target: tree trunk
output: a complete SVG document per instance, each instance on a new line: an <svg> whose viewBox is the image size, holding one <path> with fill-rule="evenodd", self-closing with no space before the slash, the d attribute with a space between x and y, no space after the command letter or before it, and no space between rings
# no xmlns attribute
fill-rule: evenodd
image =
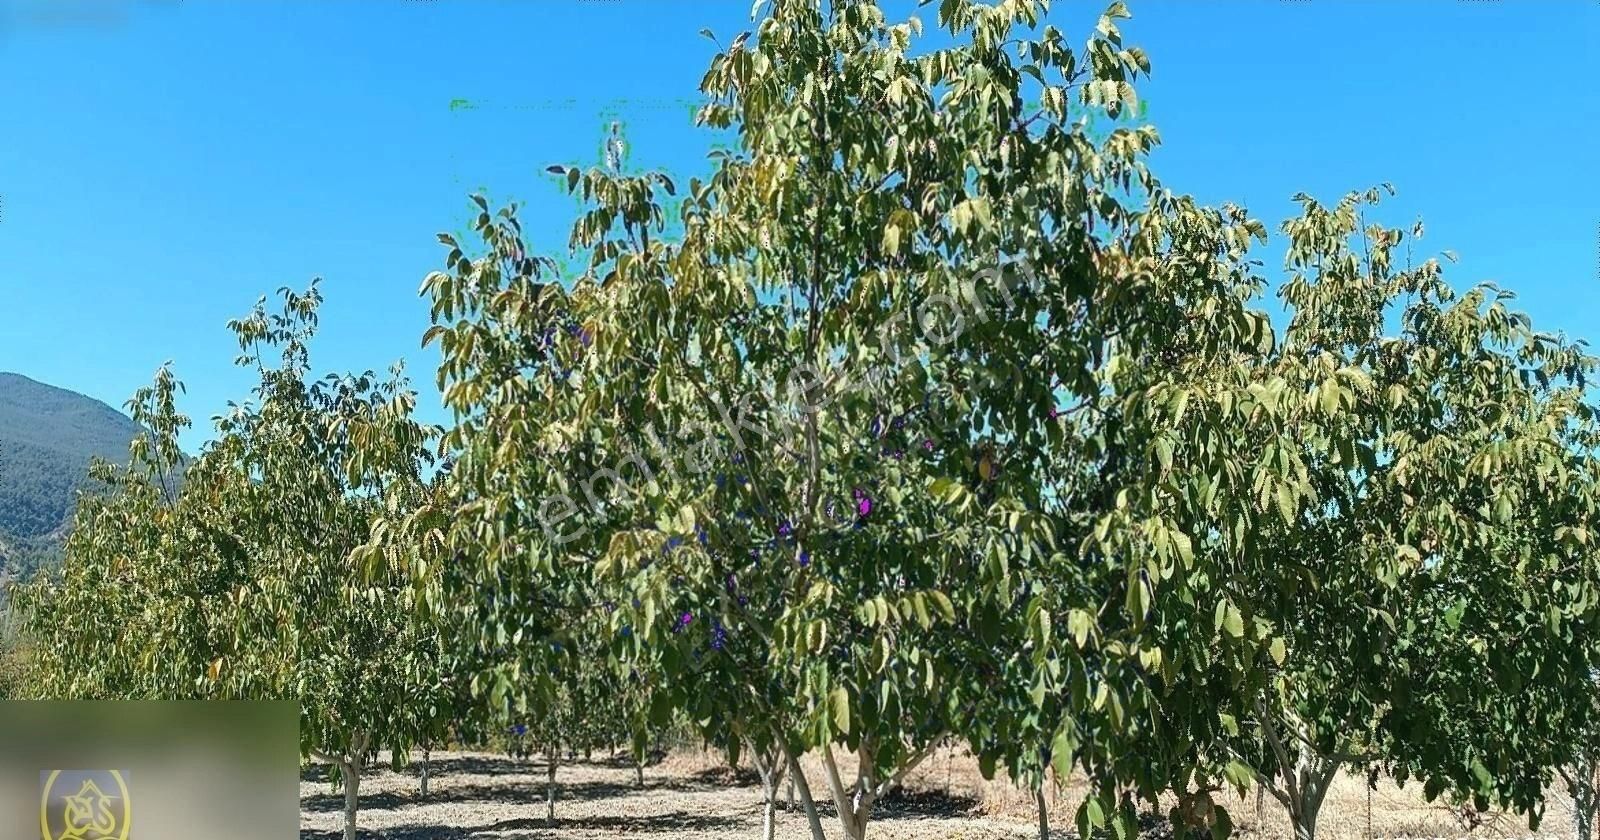
<svg viewBox="0 0 1600 840"><path fill-rule="evenodd" d="M863 739L858 749L859 766L853 790L847 789L829 743L822 746L830 793L836 808L838 818L847 840L864 840L874 794L879 789L869 761L873 748L872 741Z"/></svg>
<svg viewBox="0 0 1600 840"><path fill-rule="evenodd" d="M1043 790L1043 785L1035 789L1034 796L1037 808L1038 816L1039 840L1050 840L1050 832L1047 805Z"/></svg>
<svg viewBox="0 0 1600 840"><path fill-rule="evenodd" d="M348 762L341 767L344 784L345 807L344 809L345 823L344 840L357 840L357 818L359 799L360 771L359 758L354 761Z"/></svg>
<svg viewBox="0 0 1600 840"><path fill-rule="evenodd" d="M1333 774L1330 770L1315 771L1300 773L1300 785L1297 797L1291 797L1289 812L1295 835L1295 840L1315 840L1317 818Z"/></svg>
<svg viewBox="0 0 1600 840"><path fill-rule="evenodd" d="M635 778L635 787L641 789L644 787L644 779L642 769L642 760L636 757L634 762Z"/></svg>
<svg viewBox="0 0 1600 840"><path fill-rule="evenodd" d="M796 786L800 794L803 809L806 815L813 840L827 840L807 780L796 756L791 753L785 745L784 753L789 769L791 780Z"/></svg>
<svg viewBox="0 0 1600 840"><path fill-rule="evenodd" d="M1375 786L1369 765L1365 779L1366 783L1366 840L1374 840L1374 836L1372 828L1372 794Z"/></svg>
<svg viewBox="0 0 1600 840"><path fill-rule="evenodd" d="M430 750L428 747L424 747L420 778L420 797L424 799L428 798L429 784L429 768Z"/></svg>
<svg viewBox="0 0 1600 840"><path fill-rule="evenodd" d="M1575 795L1573 812L1574 822L1574 834L1575 840L1593 840L1594 836L1595 814L1594 798L1592 792L1581 798Z"/></svg>
<svg viewBox="0 0 1600 840"><path fill-rule="evenodd" d="M1335 761L1303 752L1293 767L1280 774L1275 772L1270 776L1257 774L1257 814L1256 834L1265 834L1264 820L1260 808L1264 794L1269 793L1282 805L1287 812L1295 840L1315 840L1318 815L1341 765Z"/></svg>
<svg viewBox="0 0 1600 840"><path fill-rule="evenodd" d="M758 756L755 761L762 782L763 798L762 840L774 840L775 832L777 787L777 779L774 773L775 768L772 761L764 761Z"/></svg>
<svg viewBox="0 0 1600 840"><path fill-rule="evenodd" d="M1576 767L1568 778L1569 790L1573 800L1574 840L1594 840L1597 810L1600 810L1600 798L1596 783L1600 772L1600 762L1589 761Z"/></svg>
<svg viewBox="0 0 1600 840"><path fill-rule="evenodd" d="M1328 791L1335 779L1342 762L1350 759L1323 755L1310 748L1311 737L1297 717L1289 712L1287 729L1292 730L1297 737L1280 736L1279 722L1262 699L1257 699L1256 705L1260 723L1275 756L1277 768L1268 778L1258 778L1258 783L1269 784L1282 777L1282 786L1272 785L1271 792L1288 810L1295 840L1315 840L1318 814ZM1298 749L1292 754L1286 745L1286 741L1298 742Z"/></svg>
<svg viewBox="0 0 1600 840"><path fill-rule="evenodd" d="M762 840L774 840L776 827L776 800L775 796L766 799L763 806Z"/></svg>
<svg viewBox="0 0 1600 840"><path fill-rule="evenodd" d="M555 814L556 794L555 781L557 766L557 751L552 750L548 757L547 774L547 824L553 828L556 819Z"/></svg>
<svg viewBox="0 0 1600 840"><path fill-rule="evenodd" d="M859 790L839 809L842 823L848 840L865 840L868 821L870 814L870 803L864 801L863 792Z"/></svg>
<svg viewBox="0 0 1600 840"><path fill-rule="evenodd" d="M1292 814L1295 840L1315 840L1316 832L1316 816L1315 812Z"/></svg>
<svg viewBox="0 0 1600 840"><path fill-rule="evenodd" d="M847 789L829 743L822 746L830 793L837 809L839 819L848 840L864 840L874 805L882 798L898 787L902 781L936 750L937 741L930 743L902 762L889 776L879 777L873 760L876 755L876 744L870 739L863 739L857 749L858 767L853 789Z"/></svg>

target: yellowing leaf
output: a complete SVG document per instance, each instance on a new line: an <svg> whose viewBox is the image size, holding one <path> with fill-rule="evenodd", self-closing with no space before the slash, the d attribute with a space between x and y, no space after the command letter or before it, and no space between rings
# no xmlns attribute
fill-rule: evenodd
<svg viewBox="0 0 1600 840"><path fill-rule="evenodd" d="M1085 646L1093 620L1089 613L1081 609L1073 609L1069 612L1068 621L1068 628L1076 646L1081 649Z"/></svg>
<svg viewBox="0 0 1600 840"><path fill-rule="evenodd" d="M1242 638L1244 633L1242 614L1238 607L1227 601L1223 625L1223 629L1231 636L1235 638Z"/></svg>
<svg viewBox="0 0 1600 840"><path fill-rule="evenodd" d="M1287 483L1279 484L1276 496L1279 510L1287 524L1293 524L1297 510L1293 490Z"/></svg>

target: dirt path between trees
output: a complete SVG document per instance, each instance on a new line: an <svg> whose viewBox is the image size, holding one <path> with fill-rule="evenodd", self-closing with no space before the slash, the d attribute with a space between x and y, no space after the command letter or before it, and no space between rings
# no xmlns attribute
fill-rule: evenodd
<svg viewBox="0 0 1600 840"><path fill-rule="evenodd" d="M428 799L420 798L417 771L396 774L385 767L362 779L360 823L362 837L389 840L585 840L592 838L652 838L658 840L746 840L759 836L762 799L757 778L749 770L737 777L709 755L680 755L645 769L645 787L636 789L632 765L595 758L558 767L556 825L546 825L545 774L542 758L519 764L499 755L472 753L434 754ZM997 818L973 813L979 804L972 798L914 791L884 806L869 835L884 840L990 840L1038 837L1030 821ZM343 796L332 788L322 767L312 766L302 776L302 840L341 840ZM797 807L792 812L779 805L778 840L810 840L805 818Z"/></svg>
<svg viewBox="0 0 1600 840"><path fill-rule="evenodd" d="M645 787L636 789L633 766L625 760L583 759L558 767L556 824L546 825L545 770L542 757L520 764L500 754L459 752L433 754L429 796L421 799L417 767L398 774L383 766L362 779L360 824L362 840L718 840L754 840L760 836L762 800L757 776L748 769L736 775L717 754L682 751L644 770ZM879 805L867 835L874 840L1037 840L1032 797L1002 779L983 781L971 757L952 749L934 756L906 780L905 790ZM1366 840L1368 836L1464 840L1501 838L1567 840L1571 837L1570 804L1553 792L1543 826L1531 833L1522 819L1496 813L1464 821L1440 803L1424 803L1418 783L1401 789L1385 778L1370 795L1363 779L1348 775L1335 782L1317 830L1321 840ZM343 797L329 784L325 766L314 765L302 772L300 840L342 840ZM1239 840L1286 840L1293 835L1280 808L1268 797L1258 822L1253 793L1242 800L1231 794L1222 803L1232 815ZM1076 781L1049 797L1053 840L1078 840L1072 821L1085 789ZM811 840L802 811L779 806L777 840ZM1172 840L1166 818L1148 813L1141 821L1141 840ZM815 792L823 791L821 767L808 757L808 776ZM830 838L842 835L826 803L823 825Z"/></svg>

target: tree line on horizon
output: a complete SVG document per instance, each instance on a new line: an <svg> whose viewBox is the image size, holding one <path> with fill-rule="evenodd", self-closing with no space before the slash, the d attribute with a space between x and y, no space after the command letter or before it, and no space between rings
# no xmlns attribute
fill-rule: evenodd
<svg viewBox="0 0 1600 840"><path fill-rule="evenodd" d="M1579 840L1594 826L1600 607L1594 357L1583 343L1541 331L1494 285L1457 289L1437 258L1413 252L1424 231L1377 222L1386 185L1326 203L1299 194L1281 277L1269 279L1252 252L1269 232L1238 205L1206 206L1162 183L1145 163L1160 135L1145 124L1089 138L1069 101L1116 115L1135 105L1150 59L1122 39L1123 2L1110 5L1081 49L1043 20L1040 0L940 0L932 18L952 43L919 49L922 21L890 22L870 0L770 0L753 29L720 48L701 82L700 124L738 136L704 180L604 166L551 168L582 206L567 243L573 276L528 246L516 212L475 194L474 243L440 233L445 266L423 280L449 425L420 424L405 373L316 376L308 352L322 297L316 283L229 324L259 385L218 419L214 439L189 460L178 450L180 384L166 367L128 405L143 430L128 465L96 464L105 493L82 499L60 571L14 588L18 638L0 673L0 697L299 699L303 755L330 762L346 793L346 838L355 838L362 769L384 750L397 765L455 735L548 755L551 783L562 751L628 741L639 758L664 728L684 725L761 773L768 840L780 785L792 782L813 840L827 837L825 801L845 838L862 840L879 803L938 746L953 740L1036 796L1042 837L1049 835L1044 790L1078 774L1092 789L1073 818L1079 832L1134 840L1139 809L1169 793L1176 836L1229 836L1228 796L1258 786L1283 805L1300 840L1315 840L1322 799L1341 768L1380 772L1479 809L1510 808L1538 825L1548 788L1564 782L1576 800ZM1288 314L1277 329L1265 310L1272 289Z"/></svg>

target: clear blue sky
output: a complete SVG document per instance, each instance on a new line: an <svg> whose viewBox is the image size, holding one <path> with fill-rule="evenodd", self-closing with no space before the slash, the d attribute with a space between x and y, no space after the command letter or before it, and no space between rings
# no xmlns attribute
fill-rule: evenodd
<svg viewBox="0 0 1600 840"><path fill-rule="evenodd" d="M435 358L418 348L428 309L416 293L424 274L443 264L434 233L466 227L471 189L529 205L524 224L542 250L562 247L574 206L540 175L550 162L596 163L604 125L614 114L626 123L631 165L698 173L712 137L692 127L681 100L692 97L715 47L697 33L706 26L725 40L750 25L744 0L0 0L0 367L120 405L169 358L190 388L183 406L198 422L186 443L195 449L226 400L245 397L250 378L230 365L235 348L223 325L264 294L322 276L328 300L315 360L321 369L380 369L403 357L423 390L427 418L443 420L431 385ZM1155 77L1141 89L1165 142L1154 163L1164 180L1208 202L1242 201L1275 231L1297 190L1331 201L1348 190L1391 180L1400 192L1385 220L1403 226L1422 214L1432 249L1456 249L1464 261L1450 270L1458 286L1490 278L1516 289L1538 325L1600 340L1600 98L1600 3L1590 0L1132 0L1124 37L1150 51ZM1058 1L1052 19L1081 43L1103 3ZM73 24L39 20L41 2L93 17ZM1281 250L1263 251L1274 270Z"/></svg>

